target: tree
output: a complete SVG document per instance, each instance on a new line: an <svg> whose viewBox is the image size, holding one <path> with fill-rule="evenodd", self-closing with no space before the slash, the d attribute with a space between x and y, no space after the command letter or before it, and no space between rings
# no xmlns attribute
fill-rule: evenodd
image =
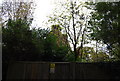
<svg viewBox="0 0 120 81"><path fill-rule="evenodd" d="M94 48L90 47L83 47L82 52L83 50L83 60L82 58L83 62L91 62L92 58L90 58L94 55L92 54L95 54ZM79 49L79 48L78 47L78 49Z"/></svg>
<svg viewBox="0 0 120 81"><path fill-rule="evenodd" d="M32 34L33 40L32 40L35 45L36 49L39 54L38 55L38 59L36 60L43 61L65 61L65 57L68 52L68 46L63 42L65 42L61 33L58 28L61 28L57 25L52 25L52 30L46 29L40 29L42 28L34 29L36 28L32 29Z"/></svg>
<svg viewBox="0 0 120 81"><path fill-rule="evenodd" d="M89 61L94 62L101 62L110 61L109 55L104 52L100 51L99 51L96 56L95 52L94 54L91 54L91 60Z"/></svg>
<svg viewBox="0 0 120 81"><path fill-rule="evenodd" d="M7 68L9 63L11 62L18 61L33 60L33 57L36 57L33 55L37 55L33 53L35 53L35 47L33 43L32 42L32 35L31 31L29 27L30 23L25 20L20 19L16 20L11 20L10 18L5 26L3 26L2 31L2 64L3 70L2 68L3 72L3 80L6 79Z"/></svg>
<svg viewBox="0 0 120 81"><path fill-rule="evenodd" d="M32 0L27 2L23 1L22 3L20 0L15 1L17 0L13 1L8 0L10 1L8 1L6 0L2 2L0 6L0 14L1 16L0 20L2 21L2 25L4 25L8 19L16 20L19 19L26 19L27 21L31 21L33 17L33 13L35 4L34 4Z"/></svg>
<svg viewBox="0 0 120 81"><path fill-rule="evenodd" d="M120 2L102 2L95 4L95 13L92 14L92 18L90 22L92 27L91 28L92 32L91 35L93 38L93 39L102 41L106 44L110 54L113 55L114 55L115 58L120 58L120 31L119 33L120 29L120 13L119 15L120 11L119 13L120 9Z"/></svg>
<svg viewBox="0 0 120 81"><path fill-rule="evenodd" d="M59 46L61 43L66 46L70 47L67 35L66 34L62 34L61 30L62 32L62 27L61 29L60 25L52 25L51 28L51 32L50 33L55 35L56 37L57 35L57 42Z"/></svg>
<svg viewBox="0 0 120 81"><path fill-rule="evenodd" d="M64 28L65 33L68 37L68 39L70 42L72 46L74 53L75 57L75 61L76 61L79 55L78 55L77 51L77 47L80 45L81 48L78 50L82 50L83 47L83 45L85 42L85 38L87 27L87 22L90 15L89 14L87 11L86 4L76 0L77 1L71 1L67 0L65 3L61 3L62 7L65 7L60 9L59 10L57 13L52 16L50 16L49 22L54 22L52 23L58 24L62 27ZM81 51L80 55L82 59L82 51ZM83 12L83 10L86 10L86 12ZM62 10L63 8L63 12ZM60 14L57 14L58 13Z"/></svg>
<svg viewBox="0 0 120 81"><path fill-rule="evenodd" d="M3 61L10 61L15 60L13 61L20 60L28 60L32 59L31 55L35 52L34 49L35 51L34 47L35 48L33 43L32 42L32 33L29 27L31 25L25 20L23 20L19 19L14 21L14 20L9 19L8 23L7 23L6 27L3 27L2 38L3 36L3 45L2 43L3 51Z"/></svg>
<svg viewBox="0 0 120 81"><path fill-rule="evenodd" d="M13 20L9 19L8 24L7 22L6 27L3 27L3 33L2 31L3 37L3 44L2 42L3 50L3 62L16 61L37 61L35 60L42 61L64 61L64 57L65 57L68 51L68 47L61 42L58 36L53 33L52 34L49 30L43 29L35 29L35 28L30 30L30 23L28 21L20 19L16 20Z"/></svg>
<svg viewBox="0 0 120 81"><path fill-rule="evenodd" d="M44 50L45 48L45 53L43 58L44 58L48 61L65 61L65 57L67 53L68 55L68 49L70 49L67 43L69 43L65 40L67 39L63 36L66 36L62 34L60 30L61 30L61 27L58 25L52 25L51 28L52 26L51 30L52 29L49 33L50 34L46 37L44 45L45 46Z"/></svg>
<svg viewBox="0 0 120 81"><path fill-rule="evenodd" d="M5 78L7 69L7 64L8 66L9 62L20 61L65 61L65 57L68 52L68 47L61 42L59 42L59 45L57 41L59 40L57 36L49 31L50 30L42 29L35 29L35 28L30 30L30 22L29 22L25 20L20 19L16 20L13 20L9 19L5 27L3 25L2 36L3 34L2 49L3 52L2 57L2 61L4 70L3 73L3 78Z"/></svg>
<svg viewBox="0 0 120 81"><path fill-rule="evenodd" d="M33 11L32 11L34 6L32 4L34 3L28 2L20 2L20 0L16 0L19 2L14 1L10 1L4 0L0 6L0 29L2 29L2 45L1 43L2 47L2 64L3 68L2 71L3 69L2 75L3 73L3 80L7 79L5 78L7 71L7 67L9 62L19 60L30 60L34 58L32 56L31 58L33 51L35 54L35 51L33 43L30 41L32 40L31 36L32 34L30 28L29 30L29 26L32 22L32 17ZM33 50L30 49L34 48L33 49ZM29 58L26 58L27 57Z"/></svg>
<svg viewBox="0 0 120 81"><path fill-rule="evenodd" d="M83 47L82 52L83 50L83 57L82 62L100 62L109 61L110 59L108 54L102 50L99 49L97 52L97 55L95 49L92 47ZM80 59L77 61L82 61ZM78 48L79 50L79 47Z"/></svg>
<svg viewBox="0 0 120 81"><path fill-rule="evenodd" d="M64 45L61 43L58 44L57 40L58 41L59 40L58 37L53 34L49 34L46 39L44 45L45 46L44 49L45 50L44 53L43 57L42 57L44 61L64 61L65 59L65 57L68 52L68 47Z"/></svg>

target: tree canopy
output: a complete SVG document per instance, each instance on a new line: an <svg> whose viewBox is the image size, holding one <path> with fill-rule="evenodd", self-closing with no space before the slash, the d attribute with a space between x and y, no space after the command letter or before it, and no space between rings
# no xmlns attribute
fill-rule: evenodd
<svg viewBox="0 0 120 81"><path fill-rule="evenodd" d="M119 15L120 11L120 2L101 2L96 4L95 5L95 13L93 13L92 17L90 22L92 27L91 28L91 29L93 33L90 35L94 38L93 39L97 40L101 40L102 41L106 44L107 44L107 47L109 51L109 53L115 56L115 58L120 58L120 31L119 33L120 29L120 13Z"/></svg>
<svg viewBox="0 0 120 81"><path fill-rule="evenodd" d="M79 3L79 1L73 1L65 3L64 10L64 12L61 11L60 15L54 14L53 18L52 15L49 20L49 22L54 22L50 29L34 28L30 28L32 23L32 14L31 10L32 8L31 4L33 3L24 3L20 2L17 4L7 3L3 3L2 10L4 11L0 13L5 16L7 13L8 21L6 18L6 21L4 25L2 25L3 31L2 29L3 40L2 44L3 50L3 62L14 61L69 61L90 62L105 61L111 58L110 57L110 56L116 58L114 59L119 59L120 57L120 40L119 29L120 31L119 25L120 21L119 12L120 10L119 5L120 7L119 2L113 3L106 2L102 3L96 3L94 8L94 12L91 13L92 15L92 18L90 14L91 10L89 13L85 12L85 13L81 11L85 10L83 9L90 10L89 6L91 6L85 3ZM108 52L101 51L99 47L97 46L101 43L97 41L102 41L107 45L107 50ZM90 43L88 42L93 40L96 40L97 42L96 47L88 47L84 45ZM18 7L11 6L9 10L9 5L17 5ZM90 33L90 37L88 36ZM90 40L88 39L93 38ZM96 48L97 50L94 49Z"/></svg>
<svg viewBox="0 0 120 81"><path fill-rule="evenodd" d="M85 40L87 31L88 20L90 16L90 14L88 13L90 13L89 9L86 8L87 4L77 0L72 1L68 0L64 2L57 5L58 6L60 6L56 8L58 9L56 9L55 10L56 13L55 13L50 16L48 21L51 23L52 22L56 24L58 24L63 28L64 32L67 36L70 44L73 49L74 54L75 58L75 62L79 56L81 56L80 59L82 59L82 52L80 51L79 55L77 52L77 48L78 46L82 47L78 50L82 50L84 44L88 42L85 42L88 40ZM60 7L61 10L59 10Z"/></svg>

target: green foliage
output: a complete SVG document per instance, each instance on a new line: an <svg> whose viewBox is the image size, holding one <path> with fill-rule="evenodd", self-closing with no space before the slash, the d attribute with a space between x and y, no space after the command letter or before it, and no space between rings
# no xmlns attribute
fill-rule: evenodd
<svg viewBox="0 0 120 81"><path fill-rule="evenodd" d="M112 55L114 55L118 58L120 58L120 50L119 52L120 46L120 31L119 33L120 29L120 13L119 15L120 11L120 2L99 2L101 3L97 3L95 6L95 8L96 12L92 14L94 15L91 16L93 16L90 22L90 23L92 27L91 29L93 33L91 34L92 38L96 40L100 40L104 42L104 43L108 45L108 47L107 47L109 51Z"/></svg>
<svg viewBox="0 0 120 81"><path fill-rule="evenodd" d="M30 29L29 28L29 23L24 20L19 19L15 21L9 19L7 25L5 27L4 26L2 31L3 43L2 45L3 49L3 59L4 61L13 60L26 60L24 59L29 60L31 58L31 54L33 53L35 49L34 48L34 44L32 42L32 34ZM29 58L26 58L27 57Z"/></svg>
<svg viewBox="0 0 120 81"><path fill-rule="evenodd" d="M67 46L62 44L63 43L58 44L58 41L57 43L59 37L53 34L52 35L48 29L42 29L38 28L38 29L33 28L31 31L29 27L30 25L30 23L29 22L21 19L15 20L13 20L9 19L7 24L3 28L3 33L2 31L3 37L3 44L2 42L3 50L3 60L4 62L13 61L62 61L66 60L64 59L66 55L68 52L68 48Z"/></svg>
<svg viewBox="0 0 120 81"><path fill-rule="evenodd" d="M83 56L82 61L87 62L89 61L90 63L91 59L90 56L94 56L92 55L96 53L95 52L93 48L91 47L84 47L82 48L83 54Z"/></svg>
<svg viewBox="0 0 120 81"><path fill-rule="evenodd" d="M89 61L94 62L100 62L109 61L109 56L104 52L98 52L97 54L93 53L91 56L91 60Z"/></svg>
<svg viewBox="0 0 120 81"><path fill-rule="evenodd" d="M44 49L45 45L44 47L45 40L47 37L49 33L49 30L43 29L39 29L41 28L35 29L36 28L32 29L32 36L33 40L32 41L34 44L38 53L38 58L39 56L38 60L39 60L43 59L41 57L43 53L44 55Z"/></svg>
<svg viewBox="0 0 120 81"><path fill-rule="evenodd" d="M75 61L78 56L77 51L77 46L79 46L80 45L82 49L84 43L82 42L86 41L84 42L89 42L85 39L87 39L87 22L89 21L87 21L89 18L89 12L90 12L87 7L88 7L87 4L78 0L75 0L73 1L68 0L64 2L58 4L56 9L55 10L56 13L53 13L52 16L51 14L47 23L49 22L52 23L59 24L62 28L69 39L69 43L73 46L75 58ZM58 7L59 6L61 7Z"/></svg>
<svg viewBox="0 0 120 81"><path fill-rule="evenodd" d="M45 46L47 46L43 49L45 50L45 54L43 56L44 59L48 61L62 61L66 60L64 59L66 55L68 52L68 47L65 45L64 45L61 43L58 44L57 40L58 42L58 37L57 36L53 34L49 34L46 39L44 45Z"/></svg>
<svg viewBox="0 0 120 81"><path fill-rule="evenodd" d="M65 59L65 61L71 62L75 62L75 57L74 53L69 52L66 56Z"/></svg>
<svg viewBox="0 0 120 81"><path fill-rule="evenodd" d="M97 62L110 61L109 58L108 54L104 52L103 52L100 50L96 53L93 47L83 47L82 50L83 54L82 52L83 56L82 54L82 60L79 55L78 59L77 57L77 62Z"/></svg>

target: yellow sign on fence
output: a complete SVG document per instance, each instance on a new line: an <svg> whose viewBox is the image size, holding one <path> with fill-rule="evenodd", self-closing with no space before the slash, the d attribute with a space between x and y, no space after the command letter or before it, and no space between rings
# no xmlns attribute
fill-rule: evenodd
<svg viewBox="0 0 120 81"><path fill-rule="evenodd" d="M50 73L55 73L55 65L56 64L52 63L50 65Z"/></svg>
<svg viewBox="0 0 120 81"><path fill-rule="evenodd" d="M51 63L50 66L50 68L55 68L55 64L53 63Z"/></svg>

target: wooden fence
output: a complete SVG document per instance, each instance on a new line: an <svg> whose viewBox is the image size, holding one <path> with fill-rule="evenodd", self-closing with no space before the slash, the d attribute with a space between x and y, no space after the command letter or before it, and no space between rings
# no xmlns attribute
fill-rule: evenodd
<svg viewBox="0 0 120 81"><path fill-rule="evenodd" d="M78 79L76 80L80 79L82 81L82 80L95 79L102 79L100 80L105 79L105 80L116 79L120 79L120 64L119 62L115 63L76 63L72 62L74 63L66 62L51 62L53 63L47 62L14 62L16 63L11 63L9 66L7 76L7 81L15 80L16 81L35 81L52 80L65 80L69 79L73 80Z"/></svg>

